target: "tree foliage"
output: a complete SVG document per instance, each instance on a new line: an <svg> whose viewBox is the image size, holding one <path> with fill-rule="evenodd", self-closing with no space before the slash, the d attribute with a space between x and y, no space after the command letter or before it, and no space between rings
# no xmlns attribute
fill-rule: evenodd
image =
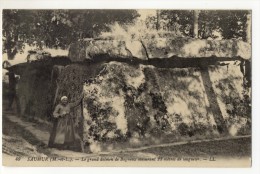
<svg viewBox="0 0 260 174"><path fill-rule="evenodd" d="M246 40L246 32L247 14L250 12L246 10L208 10L206 11L201 11L199 17L199 23L200 29L199 33L201 38L206 38L210 37L214 38L215 37L213 32L216 31L221 32L223 38L226 39L230 39L234 38Z"/></svg>
<svg viewBox="0 0 260 174"><path fill-rule="evenodd" d="M214 39L214 38L218 37L213 33L217 32L220 33L223 39L230 39L234 38L239 39L246 40L246 27L248 10L199 10L198 25L198 30L199 38L206 39L210 37ZM145 23L155 29L157 21L159 19L160 28L163 30L174 32L178 35L193 37L194 35L194 10L160 10L159 12L160 18L157 19L156 16L149 17Z"/></svg>
<svg viewBox="0 0 260 174"><path fill-rule="evenodd" d="M25 44L34 45L40 48L44 46L52 48L67 48L70 43L77 40L87 37L96 37L100 32L108 29L107 25L115 22L122 23L131 23L138 15L137 11L133 10L3 10L3 52L8 54L8 59L13 59L16 54L20 51L23 51Z"/></svg>
<svg viewBox="0 0 260 174"><path fill-rule="evenodd" d="M163 10L160 12L161 18L161 19L165 21L163 25L165 29L166 29L170 31L180 32L182 35L187 36L191 36L192 38L193 32L193 11L191 10Z"/></svg>

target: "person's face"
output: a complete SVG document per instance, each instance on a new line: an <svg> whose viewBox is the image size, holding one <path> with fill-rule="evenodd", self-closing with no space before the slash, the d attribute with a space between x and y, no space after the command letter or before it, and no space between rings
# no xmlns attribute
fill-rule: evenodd
<svg viewBox="0 0 260 174"><path fill-rule="evenodd" d="M60 102L64 105L67 105L68 103L68 99L64 99Z"/></svg>

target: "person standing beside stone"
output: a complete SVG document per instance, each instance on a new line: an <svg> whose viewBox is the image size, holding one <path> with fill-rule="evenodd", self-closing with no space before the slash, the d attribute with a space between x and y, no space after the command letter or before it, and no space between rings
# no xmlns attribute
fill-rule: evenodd
<svg viewBox="0 0 260 174"><path fill-rule="evenodd" d="M68 97L66 96L61 97L61 101L55 108L54 113L53 111L53 116L56 120L53 127L49 142L49 147L60 147L63 149L72 149L76 148L80 146L80 147L83 152L83 147L81 139L79 135L75 129L74 119L72 113L72 109L80 104L82 100L83 96L82 94L81 96L76 102L70 103L68 101Z"/></svg>

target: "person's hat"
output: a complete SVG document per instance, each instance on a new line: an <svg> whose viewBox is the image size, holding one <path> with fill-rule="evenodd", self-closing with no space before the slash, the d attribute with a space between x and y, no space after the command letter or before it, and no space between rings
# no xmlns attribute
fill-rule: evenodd
<svg viewBox="0 0 260 174"><path fill-rule="evenodd" d="M66 96L62 96L61 99L61 101L66 100L69 98Z"/></svg>

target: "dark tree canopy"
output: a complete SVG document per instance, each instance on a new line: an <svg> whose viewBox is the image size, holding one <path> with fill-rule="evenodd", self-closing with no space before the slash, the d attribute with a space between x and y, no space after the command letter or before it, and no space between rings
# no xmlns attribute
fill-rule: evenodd
<svg viewBox="0 0 260 174"><path fill-rule="evenodd" d="M70 43L77 40L88 37L95 37L102 31L109 30L107 25L115 22L122 23L131 23L138 15L137 10L3 10L3 52L8 54L8 59L13 59L16 54L20 51L23 51L24 44L35 45L40 48L44 46L52 48L67 48Z"/></svg>
<svg viewBox="0 0 260 174"><path fill-rule="evenodd" d="M179 33L185 36L191 36L192 38L193 32L192 34L193 28L193 11L191 10L162 10L160 13L162 19L166 21L166 22L165 28L170 31L181 32Z"/></svg>
<svg viewBox="0 0 260 174"><path fill-rule="evenodd" d="M201 11L199 17L199 22L200 34L201 38L214 37L213 31L216 30L221 32L224 39L229 39L236 38L246 40L246 32L247 14L250 12L246 10L210 10L206 11Z"/></svg>
<svg viewBox="0 0 260 174"><path fill-rule="evenodd" d="M198 17L198 30L199 38L203 39L207 39L208 37L215 38L214 31L220 32L224 40L225 39L231 39L233 38L246 40L246 27L248 10L197 10L199 14ZM174 32L178 35L193 37L195 32L193 31L194 25L194 10L159 10L159 19L154 16L147 19L146 23L154 23L148 25L152 26L155 30L157 21L159 20L160 26L161 29Z"/></svg>

